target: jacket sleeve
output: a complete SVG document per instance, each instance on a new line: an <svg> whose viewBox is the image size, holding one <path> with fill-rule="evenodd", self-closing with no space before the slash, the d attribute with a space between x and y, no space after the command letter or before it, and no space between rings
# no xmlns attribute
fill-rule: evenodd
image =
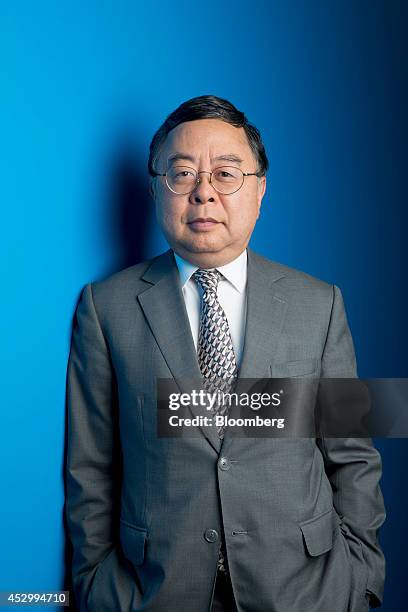
<svg viewBox="0 0 408 612"><path fill-rule="evenodd" d="M117 401L116 382L107 344L101 329L93 300L91 284L87 284L83 290L75 313L67 372L67 385L66 390L67 412L66 497L65 508L68 531L73 550L72 565L72 581L76 603L80 611L123 609L129 608L133 581L128 569L120 562L114 525L119 522L115 520L120 492L120 469L117 420Z"/></svg>
<svg viewBox="0 0 408 612"><path fill-rule="evenodd" d="M379 484L382 472L381 456L374 446L370 438L339 438L322 436L317 441L324 458L326 472L332 488L334 505L351 537L357 537L361 543L364 558L367 565L368 573L367 591L370 597L370 606L375 607L382 605L385 575L385 559L378 541L379 530L386 517L383 497ZM334 285L331 316L325 345L322 357L322 367L321 376L325 378L355 378L357 374L354 348L340 289Z"/></svg>

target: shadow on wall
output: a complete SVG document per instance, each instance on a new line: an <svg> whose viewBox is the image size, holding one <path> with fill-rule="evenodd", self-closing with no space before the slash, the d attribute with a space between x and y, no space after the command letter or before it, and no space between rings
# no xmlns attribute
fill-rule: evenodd
<svg viewBox="0 0 408 612"><path fill-rule="evenodd" d="M154 210L154 203L149 194L148 189L149 182L146 160L137 157L129 146L124 146L113 160L108 181L106 204L107 236L114 241L112 248L113 252L117 254L117 260L113 268L106 273L108 274L127 267L144 260L148 251L147 241L150 234L148 230L153 222Z"/></svg>
<svg viewBox="0 0 408 612"><path fill-rule="evenodd" d="M115 259L110 267L103 272L103 278L113 273L142 261L146 258L149 229L154 213L154 204L148 192L148 178L146 166L146 162L138 159L131 147L124 144L112 159L110 166L106 170L106 192L104 216L106 220L105 234L109 251L114 254ZM72 546L68 533L65 511L64 506L63 521L65 537L64 556L63 590L70 592L70 603L69 610L77 612L77 608L74 601L71 572L72 552ZM64 468L63 472L64 492L66 491L66 476L65 471L67 451L67 409L65 409L65 418ZM116 465L114 482L119 483L118 467ZM119 512L117 503L113 515ZM119 489L114 497L120 499ZM118 521L113 519L113 524L118 525ZM116 540L118 534L112 536ZM69 338L72 333L72 323Z"/></svg>

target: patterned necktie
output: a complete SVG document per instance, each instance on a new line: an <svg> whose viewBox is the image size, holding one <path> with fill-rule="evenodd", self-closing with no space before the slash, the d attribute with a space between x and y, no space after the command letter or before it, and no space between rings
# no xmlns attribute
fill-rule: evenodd
<svg viewBox="0 0 408 612"><path fill-rule="evenodd" d="M221 273L217 270L198 269L193 275L195 280L201 285L203 292L200 321L198 345L197 349L199 366L204 379L204 389L210 393L231 391L237 372L237 367L227 317L218 300L217 291ZM221 540L218 562L218 570L228 574L225 546ZM226 415L229 405L216 403L215 410L216 414ZM220 439L224 438L224 427L220 425L217 429Z"/></svg>
<svg viewBox="0 0 408 612"><path fill-rule="evenodd" d="M217 294L218 284L222 274L217 270L198 269L193 275L195 279L201 286L203 290L198 343L197 349L199 366L204 379L204 387L210 392L230 392L237 374L237 366L227 317L219 302ZM226 414L226 406L217 406L217 414ZM223 439L223 427L218 428L219 437Z"/></svg>

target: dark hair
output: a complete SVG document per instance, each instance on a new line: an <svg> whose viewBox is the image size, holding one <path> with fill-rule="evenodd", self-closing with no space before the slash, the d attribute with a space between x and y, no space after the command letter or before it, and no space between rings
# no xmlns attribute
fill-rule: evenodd
<svg viewBox="0 0 408 612"><path fill-rule="evenodd" d="M210 118L222 120L236 127L243 127L247 137L249 145L257 161L257 176L263 176L268 169L269 164L259 130L252 124L247 119L244 113L240 111L231 103L225 99L211 95L204 95L189 99L181 104L178 108L168 115L166 119L154 135L150 145L150 150L148 164L148 170L151 177L156 175L155 164L160 152L162 146L169 132L181 123L194 120Z"/></svg>

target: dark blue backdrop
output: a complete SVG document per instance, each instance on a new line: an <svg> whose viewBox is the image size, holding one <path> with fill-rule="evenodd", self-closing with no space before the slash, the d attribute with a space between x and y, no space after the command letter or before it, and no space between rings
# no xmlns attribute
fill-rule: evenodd
<svg viewBox="0 0 408 612"><path fill-rule="evenodd" d="M267 256L341 286L355 342L361 377L407 377L406 263L407 23L408 4L396 1L286 1L226 2L211 0L205 3L108 1L67 2L3 0L0 7L0 99L2 238L2 403L1 418L0 589L61 589L64 580L63 479L65 373L73 311L82 285L167 248L155 226L147 190L146 164L150 137L168 113L188 98L209 92L229 99L261 129L271 163L261 217L250 246ZM384 611L404 610L408 555L407 440L375 440L384 460L383 490L389 515L380 537L388 560Z"/></svg>

